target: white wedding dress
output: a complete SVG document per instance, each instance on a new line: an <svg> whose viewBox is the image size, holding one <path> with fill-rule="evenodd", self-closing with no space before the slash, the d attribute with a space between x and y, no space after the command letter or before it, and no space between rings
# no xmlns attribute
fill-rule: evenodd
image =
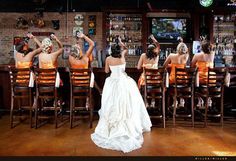
<svg viewBox="0 0 236 161"><path fill-rule="evenodd" d="M144 103L141 95L138 89L136 82L125 73L125 64L120 65L110 66L111 71L111 75L106 79L102 95L101 109L99 111L99 120L95 132L91 136L91 138L96 145L103 148L122 151L125 152L129 152L136 149L141 148L143 141L143 137L142 133L151 130L152 125Z"/></svg>

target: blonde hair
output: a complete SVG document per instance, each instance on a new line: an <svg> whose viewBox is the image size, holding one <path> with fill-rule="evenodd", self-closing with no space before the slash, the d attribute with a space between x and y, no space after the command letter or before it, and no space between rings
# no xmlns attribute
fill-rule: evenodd
<svg viewBox="0 0 236 161"><path fill-rule="evenodd" d="M71 56L72 56L77 59L80 59L82 56L83 55L81 50L75 45L74 44L71 48L70 52Z"/></svg>
<svg viewBox="0 0 236 161"><path fill-rule="evenodd" d="M187 54L188 52L188 48L186 44L182 42L178 44L177 49L177 53L178 53L182 55L183 54Z"/></svg>
<svg viewBox="0 0 236 161"><path fill-rule="evenodd" d="M52 42L49 38L45 38L44 40L43 38L42 45L43 49L41 50L44 52L49 53L52 46Z"/></svg>

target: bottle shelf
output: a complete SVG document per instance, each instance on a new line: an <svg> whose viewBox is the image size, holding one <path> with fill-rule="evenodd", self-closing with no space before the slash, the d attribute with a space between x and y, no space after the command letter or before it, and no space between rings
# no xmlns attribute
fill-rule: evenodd
<svg viewBox="0 0 236 161"><path fill-rule="evenodd" d="M118 20L110 20L111 22L116 23L134 23L141 22L141 19L140 21L136 20L138 21L132 21L124 20L126 21Z"/></svg>
<svg viewBox="0 0 236 161"><path fill-rule="evenodd" d="M141 31L139 30L134 30L130 29L124 30L120 29L122 30L115 30L113 29L109 31L114 32L133 32L140 33L141 35Z"/></svg>
<svg viewBox="0 0 236 161"><path fill-rule="evenodd" d="M107 38L106 38L108 46L115 44L117 36L121 36L119 37L121 38L123 43L125 43L128 49L128 54L126 58L127 65L125 66L130 67L136 67L140 56L142 53L142 15L140 14L116 14L110 13L106 19L106 32Z"/></svg>
<svg viewBox="0 0 236 161"><path fill-rule="evenodd" d="M129 45L136 44L141 45L143 43L139 42L125 42L123 41L124 44ZM108 41L109 45L116 44L116 42L109 42Z"/></svg>
<svg viewBox="0 0 236 161"><path fill-rule="evenodd" d="M224 62L220 64L224 64L226 66L230 66L235 63L233 57L234 59L235 49L234 43L236 36L236 25L235 18L229 18L233 16L231 15L216 15L215 18L215 20L217 19L218 21L214 21L213 28L213 36L214 42L216 46L216 57L218 57ZM226 18L227 18L231 21L222 21Z"/></svg>

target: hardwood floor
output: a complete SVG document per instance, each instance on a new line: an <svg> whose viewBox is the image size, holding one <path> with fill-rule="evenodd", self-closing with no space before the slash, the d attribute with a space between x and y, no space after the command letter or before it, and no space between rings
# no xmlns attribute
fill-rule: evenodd
<svg viewBox="0 0 236 161"><path fill-rule="evenodd" d="M117 151L108 150L97 147L90 139L90 135L95 129L98 120L94 121L94 125L92 129L90 129L87 122L81 121L78 127L70 129L68 123L57 129L54 128L54 124L47 124L37 129L31 129L27 121L10 130L9 120L9 116L4 115L0 120L0 156L236 156L236 123L225 122L224 127L219 126L219 124L208 126L207 128L203 128L202 123L193 128L189 126L177 125L174 129L171 121L167 121L167 128L153 127L151 132L144 133L144 143L142 148L128 153L124 153Z"/></svg>

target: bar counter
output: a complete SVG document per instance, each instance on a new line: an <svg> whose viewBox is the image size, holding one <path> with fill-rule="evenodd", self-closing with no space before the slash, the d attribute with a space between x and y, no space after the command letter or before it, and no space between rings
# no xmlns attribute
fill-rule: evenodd
<svg viewBox="0 0 236 161"><path fill-rule="evenodd" d="M10 109L10 95L11 97L10 80L8 70L8 65L0 65L0 111L9 111ZM65 100L66 106L67 107L69 107L70 92L69 75L68 68L64 67L59 67L58 69L59 73L64 85L62 86L60 90L62 94L63 99ZM93 68L93 71L95 76L95 80L100 88L102 89L105 82L106 77L110 75L104 72L104 68ZM226 88L225 87L224 101L225 99L224 104L232 103L231 104L236 107L236 98L235 100L234 96L236 93L236 89ZM142 70L138 70L135 68L126 68L126 73L137 82L142 72ZM94 108L96 112L101 106L101 96L99 92L94 88L93 92L94 104ZM229 67L230 70L236 70L236 67Z"/></svg>

